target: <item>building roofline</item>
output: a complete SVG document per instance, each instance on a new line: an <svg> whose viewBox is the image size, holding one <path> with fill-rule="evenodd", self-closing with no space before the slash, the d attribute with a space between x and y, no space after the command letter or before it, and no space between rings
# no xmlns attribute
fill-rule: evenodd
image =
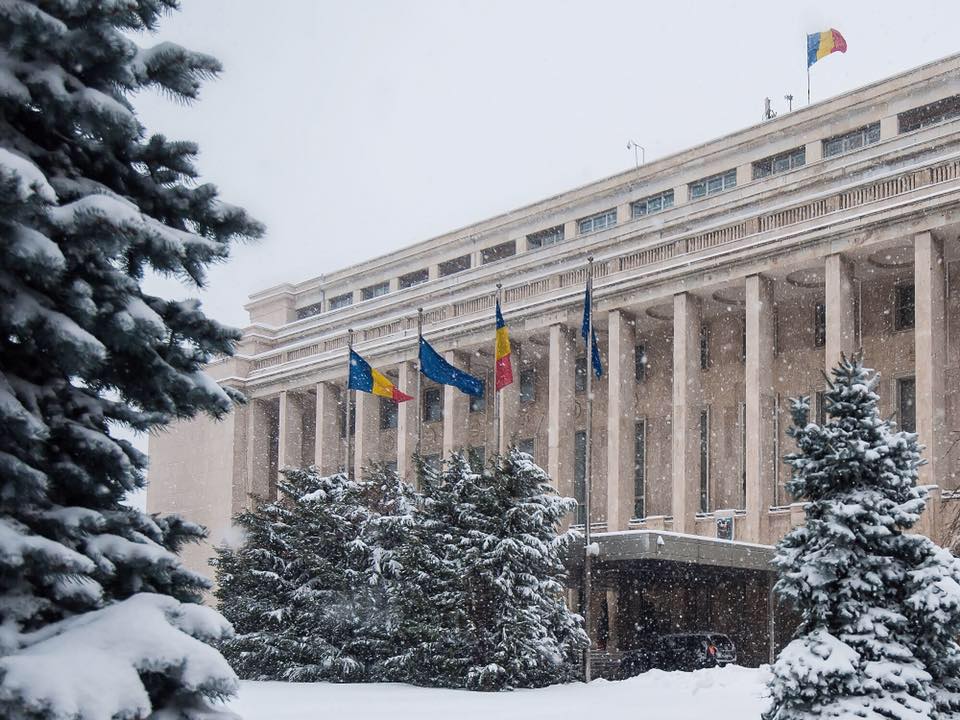
<svg viewBox="0 0 960 720"><path fill-rule="evenodd" d="M845 107L862 104L865 98L852 102L854 96L867 93L872 100L900 90L904 80L922 81L960 70L960 53L955 53L803 107L769 120L759 122L672 153L640 166L619 172L514 208L426 239L417 241L396 250L369 258L329 273L322 273L294 283L286 282L252 293L247 308L283 294L296 294L326 282L343 279L409 258L428 250L435 252L439 249L438 245L488 233L541 212L558 210L566 203L580 202L630 184L642 185L667 169L694 160L704 160L715 154L730 153L769 134L807 124L822 116L831 114Z"/></svg>

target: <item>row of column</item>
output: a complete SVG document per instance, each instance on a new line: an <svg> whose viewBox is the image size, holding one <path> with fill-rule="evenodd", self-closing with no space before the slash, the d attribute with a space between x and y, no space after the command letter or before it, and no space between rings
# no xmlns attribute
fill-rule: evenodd
<svg viewBox="0 0 960 720"><path fill-rule="evenodd" d="M774 308L774 283L759 273L745 278L746 352L745 371L746 449L746 541L768 542L768 509L773 501L775 465ZM699 338L701 323L700 299L687 291L673 297L672 510L674 531L693 534L699 501L699 425L702 402ZM939 439L944 426L943 375L945 324L945 289L942 245L927 232L915 236L916 351L917 431L928 448L920 482L931 485L938 477ZM625 530L634 512L634 417L636 325L627 312L616 308L608 313L607 514L608 530ZM562 323L549 327L548 428L548 471L561 495L574 495L575 376L580 336ZM844 255L834 253L824 259L826 322L825 366L829 371L842 353L856 351L853 265ZM343 466L344 454L339 425L340 390L327 382L316 385L316 434L314 462L323 473L331 473ZM301 464L303 406L297 392L282 392L279 405L278 467ZM356 426L353 457L355 474L373 456L380 456L379 397L356 392ZM444 400L442 452L446 457L461 445L469 409L469 397L447 385ZM402 478L412 479L411 457L416 446L416 401L400 403L396 437L397 469ZM513 440L519 412L520 384L518 379L503 392L500 417L504 445ZM402 362L399 367L399 386L412 392L419 380L414 362ZM264 432L253 429L249 436L253 456L263 452ZM453 350L446 355L452 363L465 362ZM519 343L515 343L515 370L519 372Z"/></svg>

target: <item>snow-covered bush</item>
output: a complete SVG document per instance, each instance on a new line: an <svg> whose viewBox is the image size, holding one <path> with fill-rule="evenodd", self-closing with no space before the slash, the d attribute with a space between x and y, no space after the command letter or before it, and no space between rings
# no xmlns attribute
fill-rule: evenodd
<svg viewBox="0 0 960 720"><path fill-rule="evenodd" d="M810 422L808 398L794 400L792 434L799 450L786 458L793 470L788 489L797 500L806 501L806 524L791 531L779 544L775 562L780 574L776 590L799 610L802 619L795 638L778 656L770 683L771 704L763 716L768 720L807 720L848 717L907 720L953 718L960 709L960 646L960 565L952 555L921 535L907 533L924 509L924 491L916 485L921 448L915 434L899 431L878 415L877 374L863 367L861 359L843 359L834 372L826 397L828 418L822 426Z"/></svg>
<svg viewBox="0 0 960 720"><path fill-rule="evenodd" d="M145 456L112 433L118 426L146 432L201 412L220 417L240 398L205 377L201 367L215 355L231 353L238 333L205 317L196 301L172 301L145 293L140 283L147 272L175 276L202 286L207 265L227 259L232 242L260 235L263 229L242 211L219 202L214 186L195 183L195 144L147 136L132 107L131 97L143 88L157 88L184 102L196 99L201 80L220 71L216 59L167 43L142 50L129 35L155 29L161 13L176 8L176 0L130 0L124 3L23 1L0 3L0 343L0 716L7 718L137 718L153 713L202 713L205 700L231 694L237 679L208 643L229 635L229 626L213 612L195 606L208 583L182 566L176 553L183 543L203 538L204 529L174 517L149 517L122 504L125 495L144 486Z"/></svg>

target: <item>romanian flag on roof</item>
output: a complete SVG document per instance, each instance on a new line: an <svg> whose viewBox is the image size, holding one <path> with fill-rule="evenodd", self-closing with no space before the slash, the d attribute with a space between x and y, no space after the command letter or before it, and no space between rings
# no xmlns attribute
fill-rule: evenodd
<svg viewBox="0 0 960 720"><path fill-rule="evenodd" d="M370 366L361 356L351 349L349 364L349 380L348 385L349 389L357 390L393 400L398 403L413 400L412 396L403 393L384 375Z"/></svg>
<svg viewBox="0 0 960 720"><path fill-rule="evenodd" d="M807 62L808 68L821 59L834 52L840 52L845 53L847 49L847 44L840 32L834 29L831 29L826 31L807 35Z"/></svg>
<svg viewBox="0 0 960 720"><path fill-rule="evenodd" d="M496 335L495 358L495 388L499 391L513 382L511 355L511 350L508 332L502 314L499 301L496 302Z"/></svg>

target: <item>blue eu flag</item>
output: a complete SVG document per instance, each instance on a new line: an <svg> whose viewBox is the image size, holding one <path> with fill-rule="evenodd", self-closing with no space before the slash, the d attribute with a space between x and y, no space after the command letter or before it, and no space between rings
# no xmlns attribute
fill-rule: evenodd
<svg viewBox="0 0 960 720"><path fill-rule="evenodd" d="M603 373L601 358L595 330L590 321L592 309L592 283L588 283L585 294L583 318L581 331L581 335L586 342L589 331L592 337L590 338L592 366L597 378L601 377Z"/></svg>
<svg viewBox="0 0 960 720"><path fill-rule="evenodd" d="M455 367L448 362L438 353L432 347L426 340L420 337L419 356L420 371L428 378L440 384L453 386L469 395L480 396L484 395L484 382L480 379L473 376Z"/></svg>

